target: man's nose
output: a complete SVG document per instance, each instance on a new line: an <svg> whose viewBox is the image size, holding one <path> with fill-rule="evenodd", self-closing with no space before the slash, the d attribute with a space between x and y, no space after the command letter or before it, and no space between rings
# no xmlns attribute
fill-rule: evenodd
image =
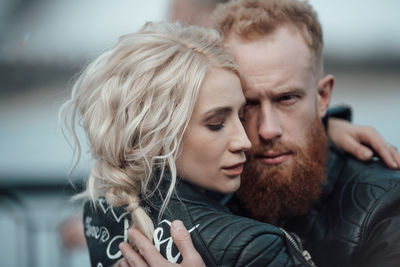
<svg viewBox="0 0 400 267"><path fill-rule="evenodd" d="M258 133L261 139L265 141L273 141L281 137L283 132L282 133L281 123L278 114L275 113L273 109L269 108L263 108L261 114L260 118L259 125Z"/></svg>

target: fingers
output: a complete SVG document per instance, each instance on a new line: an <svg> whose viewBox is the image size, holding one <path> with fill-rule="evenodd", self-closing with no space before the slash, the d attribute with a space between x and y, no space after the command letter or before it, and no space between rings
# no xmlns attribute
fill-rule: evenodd
<svg viewBox="0 0 400 267"><path fill-rule="evenodd" d="M165 266L169 266L170 263L165 259L155 247L149 239L147 239L139 230L132 228L128 230L128 236L130 241L132 245L136 246L139 252L140 253L136 255L143 256L139 258L144 262L147 262L148 265L137 265L140 266L148 266L152 267ZM135 257L135 263L141 261L136 258Z"/></svg>
<svg viewBox="0 0 400 267"><path fill-rule="evenodd" d="M385 164L391 168L396 169L400 167L400 155L394 146L387 144L383 138L373 127L367 126L357 126L341 120L335 119L330 119L329 122L328 132L333 142L347 152L352 154L360 160L368 160L372 158L373 154L371 149L373 149L377 154L385 163Z"/></svg>
<svg viewBox="0 0 400 267"><path fill-rule="evenodd" d="M190 234L180 220L174 220L171 225L171 235L174 242L181 254L183 258L181 265L183 266L187 266L206 267L201 257L194 247L191 238Z"/></svg>
<svg viewBox="0 0 400 267"><path fill-rule="evenodd" d="M181 253L183 260L180 265L171 263L166 260L149 240L139 231L133 228L128 230L128 236L131 244L137 248L139 252L135 251L130 244L123 242L119 245L124 258L120 263L120 267L143 267L148 266L152 267L159 266L205 267L205 265L201 257L194 247L189 233L186 229L181 221L174 221L171 225L171 235L174 242Z"/></svg>
<svg viewBox="0 0 400 267"><path fill-rule="evenodd" d="M372 150L367 147L360 142L359 134L362 134L362 127L355 125L353 125L346 121L339 119L332 118L327 122L329 123L328 130L329 135L334 143L345 151L353 155L361 160L369 160L372 158L373 154Z"/></svg>
<svg viewBox="0 0 400 267"><path fill-rule="evenodd" d="M190 256L193 252L197 253L197 252L194 247L189 233L183 224L181 220L176 220L172 222L171 227L171 236L174 242L181 254L183 258Z"/></svg>
<svg viewBox="0 0 400 267"><path fill-rule="evenodd" d="M132 267L135 265L131 266L127 263L125 259L122 259L121 262L120 262L118 267Z"/></svg>
<svg viewBox="0 0 400 267"><path fill-rule="evenodd" d="M371 159L373 155L373 151L369 148L353 138L346 138L344 143L343 144L343 149L347 152L353 155L359 159L364 161L369 160Z"/></svg>
<svg viewBox="0 0 400 267"><path fill-rule="evenodd" d="M119 246L120 249L124 258L119 264L120 267L145 267L149 266L147 264L139 254L133 249L131 245L126 242L122 242Z"/></svg>
<svg viewBox="0 0 400 267"><path fill-rule="evenodd" d="M394 161L397 165L397 169L399 169L400 167L400 155L398 150L395 146L391 145L390 146L390 152L392 156Z"/></svg>
<svg viewBox="0 0 400 267"><path fill-rule="evenodd" d="M370 127L364 127L364 129L360 134L360 138L361 142L363 142L369 145L376 151L378 155L389 167L394 169L398 168L399 165L400 167L400 162L398 162L399 154L395 151L394 147L388 146L384 139L381 136L376 130Z"/></svg>

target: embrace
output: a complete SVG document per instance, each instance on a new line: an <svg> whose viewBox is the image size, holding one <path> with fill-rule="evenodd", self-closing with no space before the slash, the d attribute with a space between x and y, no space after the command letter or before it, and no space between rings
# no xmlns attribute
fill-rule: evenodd
<svg viewBox="0 0 400 267"><path fill-rule="evenodd" d="M65 110L72 113L71 125L79 121L85 130L95 162L83 196L88 198L84 208L85 229L92 266L156 266L155 260L164 265L180 263L184 266L198 266L187 260L196 258L200 265L216 266L397 266L400 262L400 172L395 170L400 164L400 158L395 148L387 145L377 133L369 128L352 125L342 119L349 119L349 109L328 109L334 85L334 76L324 74L322 54L323 46L322 29L315 12L307 2L296 0L240 0L221 4L215 12L215 29L205 29L195 26L183 26L178 23L148 23L138 32L122 36L115 47L101 55L84 70L76 82ZM188 229L193 243L188 251L177 241L175 246L173 230L182 230L183 225ZM371 157L373 148L386 163ZM159 250L149 253L145 248Z"/></svg>

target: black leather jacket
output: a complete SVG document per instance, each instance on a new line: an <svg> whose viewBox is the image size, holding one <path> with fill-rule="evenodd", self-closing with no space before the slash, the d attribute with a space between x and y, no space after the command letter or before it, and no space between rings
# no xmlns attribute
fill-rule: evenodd
<svg viewBox="0 0 400 267"><path fill-rule="evenodd" d="M364 267L371 266L400 266L400 171L392 171L385 167L382 163L377 161L361 162L332 145L330 151L328 182L325 187L322 198L310 211L306 216L292 219L284 226L302 237L306 249L313 255L313 259L318 266L360 266Z"/></svg>
<svg viewBox="0 0 400 267"><path fill-rule="evenodd" d="M231 214L227 208L218 203L223 196L210 192L201 192L188 183L180 181L176 188L178 197L173 195L166 211L160 220L157 219L159 203L155 203L157 207L147 206L147 210L155 225L154 242L164 257L173 262L180 262L182 259L170 236L170 222L176 219L180 219L190 232L194 244L207 266L309 266L303 255L291 242L286 235L280 228ZM129 226L129 214L122 208L111 208L104 199L97 199L97 210L93 209L88 201L85 205L84 212L85 232L92 266L109 266L116 262L121 255L118 249L118 245L122 240L126 240L126 230Z"/></svg>

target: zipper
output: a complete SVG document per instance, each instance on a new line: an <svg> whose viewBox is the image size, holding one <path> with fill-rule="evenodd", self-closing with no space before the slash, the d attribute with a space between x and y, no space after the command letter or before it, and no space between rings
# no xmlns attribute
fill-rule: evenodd
<svg viewBox="0 0 400 267"><path fill-rule="evenodd" d="M288 241L292 244L296 251L300 253L306 261L311 266L315 267L316 266L312 260L310 253L306 250L304 250L300 239L294 234L293 235L293 236L287 232L287 231L282 228L280 228L285 235Z"/></svg>

